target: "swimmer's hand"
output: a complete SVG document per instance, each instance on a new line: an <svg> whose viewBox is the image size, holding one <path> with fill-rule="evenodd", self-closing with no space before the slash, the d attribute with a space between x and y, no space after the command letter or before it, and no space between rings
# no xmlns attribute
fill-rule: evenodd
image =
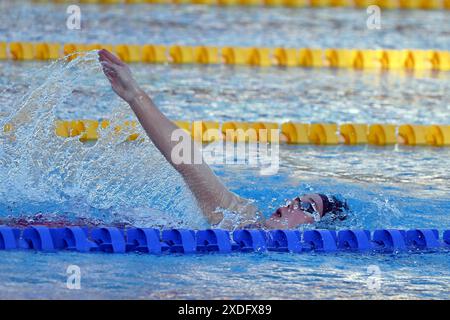
<svg viewBox="0 0 450 320"><path fill-rule="evenodd" d="M132 75L130 68L123 62L117 57L108 51L103 49L98 52L100 62L102 66L105 75L111 83L112 88L114 92L127 102L130 103L134 98L138 94L140 94L141 90Z"/></svg>

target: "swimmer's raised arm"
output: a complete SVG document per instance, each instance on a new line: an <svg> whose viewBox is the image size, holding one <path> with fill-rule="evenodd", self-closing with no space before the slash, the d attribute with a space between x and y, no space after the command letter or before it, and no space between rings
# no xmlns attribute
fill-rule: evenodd
<svg viewBox="0 0 450 320"><path fill-rule="evenodd" d="M255 213L256 209L252 206L247 208L243 200L233 193L228 190L205 162L201 160L201 164L178 164L174 162L171 155L174 147L178 142L171 139L172 134L178 127L163 114L155 105L147 94L139 87L132 74L128 66L118 58L106 50L99 50L99 59L103 67L103 71L110 82L113 90L123 99L129 104L149 137L167 160L182 176L195 197L201 209L211 224L216 224L223 220L223 213L215 210L219 208L235 210L245 209L244 215ZM185 141L193 144L191 137L188 133L181 129L180 133ZM196 157L202 158L201 152L194 144L193 151Z"/></svg>

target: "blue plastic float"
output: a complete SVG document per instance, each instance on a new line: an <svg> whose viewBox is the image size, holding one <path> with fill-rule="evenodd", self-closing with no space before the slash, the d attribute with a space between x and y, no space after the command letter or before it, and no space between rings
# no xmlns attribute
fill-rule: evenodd
<svg viewBox="0 0 450 320"><path fill-rule="evenodd" d="M434 251L450 249L450 230L443 231L441 240L438 229L413 229L409 230L381 229L371 232L367 230L342 230L337 232L332 230L308 230L301 232L297 230L272 230L268 231L252 229L235 230L231 235L229 231L218 229L200 230L178 229L160 230L152 228L132 228L124 229L112 227L87 228L83 227L50 228L43 226L34 226L21 229L4 226L0 226L0 250L30 250L52 252L65 250L81 252L96 252L115 253L138 252L152 254L175 253L180 254L216 252L221 253L244 252L264 252L268 251L297 253L308 252L374 252L387 253L407 251Z"/></svg>

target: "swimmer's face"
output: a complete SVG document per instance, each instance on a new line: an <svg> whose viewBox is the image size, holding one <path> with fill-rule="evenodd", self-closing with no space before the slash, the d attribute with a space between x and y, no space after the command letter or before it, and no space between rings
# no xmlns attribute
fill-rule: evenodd
<svg viewBox="0 0 450 320"><path fill-rule="evenodd" d="M265 226L271 229L287 229L294 228L301 224L305 224L314 223L314 220L309 213L304 211L306 207L313 208L323 217L324 206L322 198L317 194L307 194L299 198L292 200L291 203L286 206L278 208L272 215L267 221L266 219Z"/></svg>

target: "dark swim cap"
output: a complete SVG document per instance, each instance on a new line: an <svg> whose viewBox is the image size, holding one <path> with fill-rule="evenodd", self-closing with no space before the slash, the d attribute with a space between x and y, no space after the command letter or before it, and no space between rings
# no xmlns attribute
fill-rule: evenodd
<svg viewBox="0 0 450 320"><path fill-rule="evenodd" d="M323 206L324 210L323 216L327 214L332 214L333 218L336 219L344 220L347 216L344 212L348 210L349 210L348 204L345 200L341 200L339 199L335 196L330 196L323 194L319 194L323 202Z"/></svg>

